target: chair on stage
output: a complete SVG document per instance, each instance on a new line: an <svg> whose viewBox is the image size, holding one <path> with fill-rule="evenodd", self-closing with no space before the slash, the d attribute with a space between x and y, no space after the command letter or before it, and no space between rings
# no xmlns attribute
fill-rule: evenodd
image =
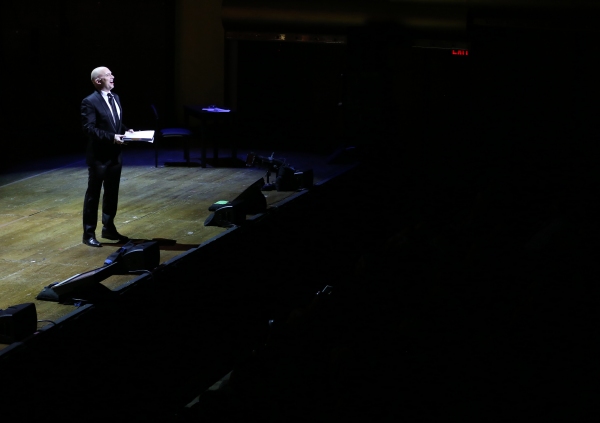
<svg viewBox="0 0 600 423"><path fill-rule="evenodd" d="M176 127L161 128L161 123L157 109L155 105L151 103L151 106L155 120L155 137L154 141L155 153L155 167L158 167L158 151L159 147L166 143L171 139L180 139L183 143L183 148L184 162L164 162L165 166L186 166L193 167L200 166L200 164L190 161L190 146L193 135L192 131L186 128Z"/></svg>

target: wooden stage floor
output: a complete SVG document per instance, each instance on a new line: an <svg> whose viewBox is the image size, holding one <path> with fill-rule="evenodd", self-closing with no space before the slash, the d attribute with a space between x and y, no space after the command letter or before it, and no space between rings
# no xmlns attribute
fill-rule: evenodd
<svg viewBox="0 0 600 423"><path fill-rule="evenodd" d="M87 181L87 168L82 156L72 155L24 164L0 174L0 309L23 303L35 303L39 320L53 321L73 311L76 306L36 300L36 296L47 285L102 266L105 259L122 245L100 238L101 222L96 233L104 248L90 248L82 243L81 209ZM204 221L210 214L207 208L217 200L232 200L248 186L267 174L263 167L164 167L164 161L181 161L181 150L161 151L159 167L154 167L154 153L152 149L139 147L125 150L118 211L116 222L119 231L133 239L164 239L176 241L173 245L161 246L160 263L167 261L212 239L227 230L219 227L204 227ZM313 169L315 184L346 170L348 164L328 164L327 156L304 153L276 152L274 157L284 159L298 171ZM137 275L113 275L101 282L112 291L133 279ZM264 191L269 207L294 194L295 192ZM242 165L249 151L239 151L238 156ZM254 151L257 155L268 156L273 152ZM199 154L192 150L192 158ZM40 321L39 327L46 325Z"/></svg>

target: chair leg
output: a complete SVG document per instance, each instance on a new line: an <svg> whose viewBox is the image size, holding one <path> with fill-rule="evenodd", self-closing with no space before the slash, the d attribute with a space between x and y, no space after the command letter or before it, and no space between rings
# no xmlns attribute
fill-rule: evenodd
<svg viewBox="0 0 600 423"><path fill-rule="evenodd" d="M189 137L185 137L184 144L184 159L187 164L191 163L190 162L190 142Z"/></svg>
<svg viewBox="0 0 600 423"><path fill-rule="evenodd" d="M159 167L158 166L158 147L155 138L154 142L155 156L155 168Z"/></svg>

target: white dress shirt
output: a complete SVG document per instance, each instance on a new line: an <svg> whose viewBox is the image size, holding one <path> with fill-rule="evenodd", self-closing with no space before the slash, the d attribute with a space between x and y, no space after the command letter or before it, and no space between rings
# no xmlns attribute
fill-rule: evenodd
<svg viewBox="0 0 600 423"><path fill-rule="evenodd" d="M109 110L111 110L111 114L112 114L112 110L110 106L108 95L108 92L102 91L100 92L103 98L109 107ZM121 112L118 104L116 100L115 99L114 105L120 120L120 118Z"/></svg>

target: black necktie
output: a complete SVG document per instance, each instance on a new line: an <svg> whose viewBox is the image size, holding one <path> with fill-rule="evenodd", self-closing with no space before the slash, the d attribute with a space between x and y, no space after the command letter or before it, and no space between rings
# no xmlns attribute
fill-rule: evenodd
<svg viewBox="0 0 600 423"><path fill-rule="evenodd" d="M118 131L118 124L117 126L118 117L114 101L114 96L110 93L107 94L109 101L109 106L110 106L113 117L113 120L115 124L115 127Z"/></svg>

